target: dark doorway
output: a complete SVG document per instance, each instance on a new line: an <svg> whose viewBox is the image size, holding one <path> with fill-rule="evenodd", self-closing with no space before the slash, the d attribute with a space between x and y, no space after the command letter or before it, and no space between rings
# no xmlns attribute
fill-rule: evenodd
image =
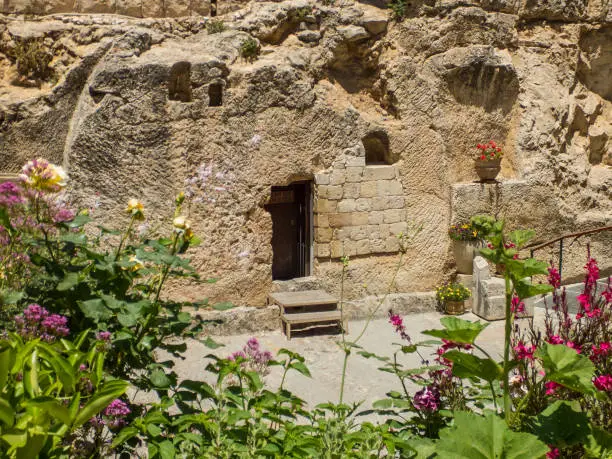
<svg viewBox="0 0 612 459"><path fill-rule="evenodd" d="M192 100L191 85L190 76L191 78L191 64L188 62L177 62L171 67L168 83L168 91L169 99L184 102L189 102Z"/></svg>
<svg viewBox="0 0 612 459"><path fill-rule="evenodd" d="M277 186L272 187L270 202L266 207L272 216L273 228L272 245L273 251L272 274L274 280L285 280L310 275L311 263L312 232L311 227L312 221L311 182L297 182L283 187Z"/></svg>
<svg viewBox="0 0 612 459"><path fill-rule="evenodd" d="M209 96L209 106L213 107L217 107L222 106L222 100L223 88L222 84L218 83L210 83L208 92Z"/></svg>

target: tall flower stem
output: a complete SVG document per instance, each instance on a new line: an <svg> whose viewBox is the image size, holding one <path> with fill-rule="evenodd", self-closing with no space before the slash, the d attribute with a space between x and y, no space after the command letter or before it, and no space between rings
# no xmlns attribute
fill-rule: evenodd
<svg viewBox="0 0 612 459"><path fill-rule="evenodd" d="M344 389L346 377L346 371L349 357L351 353L350 348L358 343L365 333L370 323L374 317L386 300L394 285L400 269L403 264L404 256L404 251L400 251L399 259L395 270L386 292L375 307L371 310L361 331L357 337L352 342L348 343L345 341L344 332L343 333L343 341L342 345L344 352L344 358L341 379L339 403L343 403L343 399ZM345 273L345 265L343 268L341 286L341 291L343 294L343 289ZM341 310L342 312L343 299L341 297Z"/></svg>
<svg viewBox="0 0 612 459"><path fill-rule="evenodd" d="M509 275L506 270L505 276L504 274L506 299L505 310L505 330L504 353L504 363L503 367L504 375L504 416L507 422L508 422L511 412L511 405L509 381L509 370L510 344L512 325L511 303L512 299L512 289Z"/></svg>
<svg viewBox="0 0 612 459"><path fill-rule="evenodd" d="M122 237L118 246L114 261L118 260L121 253L121 251L125 242L129 236L133 227L134 222L136 217L132 216L130 220L130 222L126 231Z"/></svg>

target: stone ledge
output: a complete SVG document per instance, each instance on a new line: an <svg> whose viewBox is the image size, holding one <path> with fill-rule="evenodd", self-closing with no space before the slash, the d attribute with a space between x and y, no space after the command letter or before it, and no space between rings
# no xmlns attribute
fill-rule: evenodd
<svg viewBox="0 0 612 459"><path fill-rule="evenodd" d="M248 333L258 333L262 331L280 331L280 312L278 306L267 306L262 308L248 307L238 307L224 311L209 310L189 311L196 321L208 321L203 326L202 335L232 335ZM432 312L436 310L436 303L435 292L417 292L413 293L399 293L387 295L375 314L374 318L383 318L387 316L389 308L395 312L402 315L426 312ZM357 300L346 301L344 305L344 313L349 320L357 320L367 318L371 310L377 307L383 296L372 296ZM288 283L284 285L279 284L276 288L295 288L299 285L306 285L317 281L313 277L303 279L304 283Z"/></svg>

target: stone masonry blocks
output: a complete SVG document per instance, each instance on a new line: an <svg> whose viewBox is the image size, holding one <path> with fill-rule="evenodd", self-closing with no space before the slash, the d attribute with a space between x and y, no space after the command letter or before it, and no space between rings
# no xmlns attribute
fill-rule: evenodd
<svg viewBox="0 0 612 459"><path fill-rule="evenodd" d="M397 167L390 165L365 165L364 155L344 154L332 163L332 167L326 171L315 174L316 193L315 208L315 239L317 243L316 256L336 258L344 256L366 255L376 253L393 253L400 249L396 235L407 230L404 190L398 176Z"/></svg>
<svg viewBox="0 0 612 459"><path fill-rule="evenodd" d="M390 180L395 179L397 174L395 166L388 165L384 166L374 165L376 166L366 166L363 173L363 181L370 180Z"/></svg>

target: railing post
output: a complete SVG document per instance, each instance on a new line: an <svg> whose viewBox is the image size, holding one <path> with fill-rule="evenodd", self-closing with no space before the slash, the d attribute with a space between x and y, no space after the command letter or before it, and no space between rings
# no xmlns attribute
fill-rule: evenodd
<svg viewBox="0 0 612 459"><path fill-rule="evenodd" d="M560 282L562 281L562 277L563 259L563 243L564 239L563 238L560 240L559 249L559 274Z"/></svg>

